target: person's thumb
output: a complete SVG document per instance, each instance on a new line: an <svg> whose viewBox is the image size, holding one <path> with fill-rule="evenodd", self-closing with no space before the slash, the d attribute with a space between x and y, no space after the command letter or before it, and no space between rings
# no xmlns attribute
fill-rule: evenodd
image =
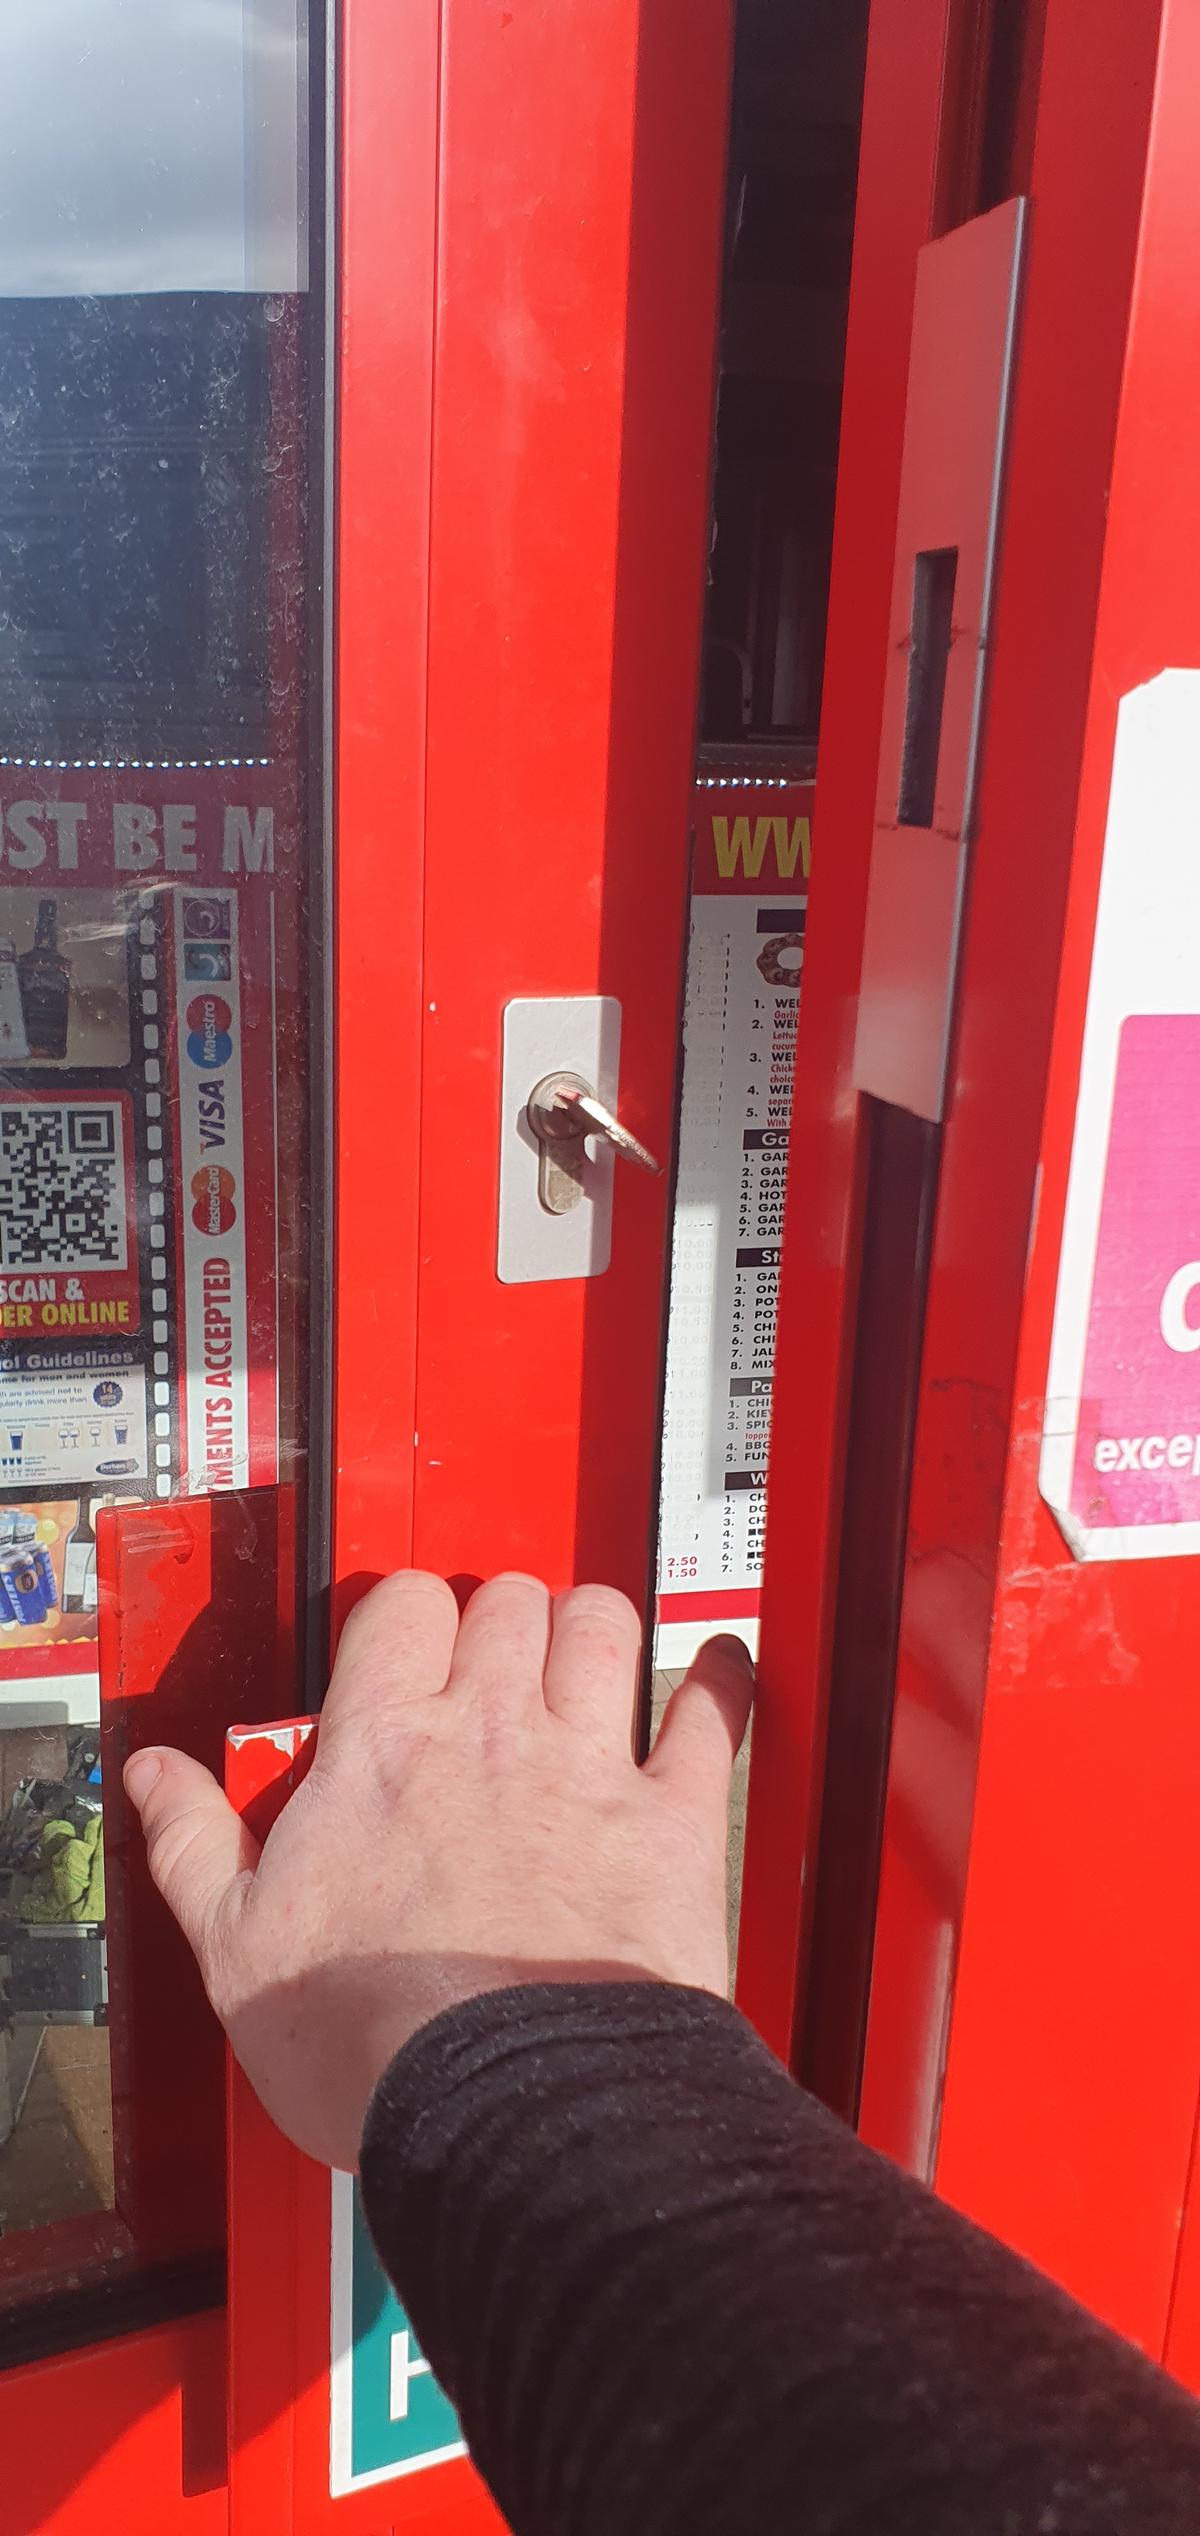
<svg viewBox="0 0 1200 2536"><path fill-rule="evenodd" d="M153 1881L182 1927L207 1981L214 1968L218 1919L240 1879L256 1867L260 1851L209 1771L185 1754L169 1748L146 1748L132 1755L124 1767L124 1789L140 1815Z"/></svg>

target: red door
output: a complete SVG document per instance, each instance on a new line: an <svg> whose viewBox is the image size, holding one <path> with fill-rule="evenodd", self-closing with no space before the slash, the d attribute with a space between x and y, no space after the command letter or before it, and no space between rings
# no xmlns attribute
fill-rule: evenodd
<svg viewBox="0 0 1200 2536"><path fill-rule="evenodd" d="M743 2002L803 2077L890 2150L1196 2383L1194 2232L1186 2234L1200 2074L1190 1996L1196 1957L1193 1445L1195 1337L1189 1053L1194 1028L1187 814L1200 624L1192 546L1198 201L1188 142L1200 94L1195 16L1181 1L980 9L876 3L872 13L797 1097L741 1959ZM996 248L1025 234L1008 315ZM967 478L991 469L986 520ZM980 616L980 520L991 540Z"/></svg>
<svg viewBox="0 0 1200 2536"><path fill-rule="evenodd" d="M509 1566L614 1577L645 1605L651 1587L669 1179L588 1151L574 1206L542 1207L527 1105L540 1075L581 1072L660 1162L671 1162L728 105L728 0L511 10L480 0L322 11L251 0L202 29L190 9L113 8L3 39L15 129L0 265L0 512L6 612L0 659L0 1408L0 2003L0 2516L30 2534L79 2521L175 2528L483 2523L487 2509L444 2434L384 2486L370 2459L330 2460L330 2303L355 2296L330 2241L353 2217L310 2172L296 2230L236 2126L226 2241L221 2052L187 1962L148 1887L118 1792L125 1751L167 1737L218 1763L226 1726L302 1710L324 1676L330 1626L374 1575L413 1560L461 1577ZM421 2357L390 2338L381 2403L390 2423L423 2398ZM50 175L36 139L49 92L79 141ZM264 2215L279 2220L258 2276L239 2256Z"/></svg>

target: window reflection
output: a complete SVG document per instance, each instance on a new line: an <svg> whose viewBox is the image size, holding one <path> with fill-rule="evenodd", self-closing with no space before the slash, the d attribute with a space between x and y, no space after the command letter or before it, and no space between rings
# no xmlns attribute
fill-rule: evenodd
<svg viewBox="0 0 1200 2536"><path fill-rule="evenodd" d="M103 1821L100 1800L98 1723L8 1725L0 1733L0 2232L24 2231L113 2206L113 2148L108 2054Z"/></svg>
<svg viewBox="0 0 1200 2536"><path fill-rule="evenodd" d="M97 1521L104 1510L272 1483L293 1474L304 1446L307 1105L304 1002L310 706L305 574L313 317L308 292L307 42L305 0L52 0L0 11L6 143L0 158L0 2303L79 2272L81 2244L138 2253L128 2017L155 2004L114 1997L112 2036L123 2057L114 2196L106 1900L121 1993L122 1899L115 1828L106 1861L99 1719Z"/></svg>
<svg viewBox="0 0 1200 2536"><path fill-rule="evenodd" d="M305 31L298 0L52 0L39 6L10 6L0 13L0 80L6 104L4 153L0 154L0 298L176 292L294 292L306 286L304 107L307 78Z"/></svg>
<svg viewBox="0 0 1200 2536"><path fill-rule="evenodd" d="M273 393L288 355L289 310L281 299L171 294L0 302L0 577L0 726L11 754L24 759L201 759L269 749L268 577L283 561L272 549L270 424Z"/></svg>

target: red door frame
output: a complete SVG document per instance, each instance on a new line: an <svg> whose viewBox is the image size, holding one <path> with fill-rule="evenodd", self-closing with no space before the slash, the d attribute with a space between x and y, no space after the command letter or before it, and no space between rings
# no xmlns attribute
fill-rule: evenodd
<svg viewBox="0 0 1200 2536"><path fill-rule="evenodd" d="M781 2056L792 2059L818 1825L860 1229L864 1122L850 1086L876 780L873 740L881 723L917 252L935 232L947 188L958 183L963 123L974 101L976 48L956 0L874 0L867 54L814 827L823 841L811 878L792 1120L788 1218L781 1283L759 1667L738 1957L738 2002ZM820 1191L819 1221L808 1213L807 1191Z"/></svg>
<svg viewBox="0 0 1200 2536"><path fill-rule="evenodd" d="M1155 12L1131 0L1107 0L1102 36L1094 12L1085 56L1078 0L1052 0L1047 23L1030 187L1034 206L1017 363L991 680L959 997L953 1096L946 1126L924 1346L862 2122L870 2137L911 2163L924 2164L922 2097L943 2042L934 2033L933 1921L909 1894L905 1861L923 1853L916 1881L937 1897L937 1926L957 1929L970 1840L978 1734L1002 1572L1002 1504L1010 1424L1092 666L1096 606L1141 210L1158 31ZM1077 285L1086 260L1107 285L1085 296Z"/></svg>
<svg viewBox="0 0 1200 2536"><path fill-rule="evenodd" d="M616 1184L612 1267L597 1280L499 1288L495 1273L501 1017L509 997L606 992L622 1004L621 1101L634 1132L662 1157L671 1152L682 973L728 103L731 0L584 0L532 15L483 0L450 0L444 14L427 748L416 1477L413 1558L448 1575L530 1567L553 1583L604 1575L648 1608L654 1537L670 1181L624 1171ZM360 1415L341 1388L338 1461L348 1418Z"/></svg>
<svg viewBox="0 0 1200 2536"><path fill-rule="evenodd" d="M1003 1582L1002 1504L1042 1127L1092 665L1096 604L1143 193L1158 32L1154 14L1132 0L1108 0L1102 36L1083 53L1077 0L1053 0L1047 19L1030 185L1033 213L1017 361L991 681L959 992L953 1096L945 1130L921 1378L862 2117L866 2134L908 2162L925 2166L926 2097L945 2042L938 1951L959 1926L970 1842L979 1725ZM1077 286L1085 258L1106 286L1084 296ZM1068 393L1071 430L1060 427Z"/></svg>
<svg viewBox="0 0 1200 2536"><path fill-rule="evenodd" d="M670 1154L681 989L727 127L731 0L577 0L530 13L487 0L424 0L398 20L373 0L343 0L340 78L334 1059L333 1556L335 1620L374 1576L414 1559L456 1576L521 1565L562 1584L584 1573L613 1578L649 1605L670 1177L617 1182L612 1269L590 1283L501 1288L495 1270L502 1006L513 996L606 992L623 1003L622 1109L652 1150ZM209 2317L88 2350L0 2380L0 2409L20 2407L21 2435L5 2439L5 2505L41 2536L73 2526L83 2498L98 2523L205 2533L228 2524L219 2326ZM332 2505L328 2498L329 2180L310 2168L298 2179L283 2308L276 2273L238 2291L262 2304L259 2372L238 2415L281 2525L481 2527L493 2514L466 2467L450 2467ZM256 2186L252 2146L233 2177L235 2203ZM279 2146L259 2139L261 2188L269 2191Z"/></svg>
<svg viewBox="0 0 1200 2536"><path fill-rule="evenodd" d="M982 1734L937 2173L938 2186L1033 2257L1133 2339L1198 2386L1194 2151L1200 2060L1194 2005L1200 1922L1195 1860L1200 1751L1192 1656L1200 1640L1200 1573L1193 1558L1083 1566L1071 1559L1036 1487L1040 1431L1118 700L1165 669L1200 666L1200 520L1193 421L1200 384L1200 212L1193 143L1200 103L1200 26L1186 0L1166 0L1156 78L1146 11L1125 10L1125 85L1115 22L1107 35L1091 12L1093 76L1108 76L1109 186L1122 163L1117 137L1153 109L1126 331L1119 344L1119 415L1107 469L1098 592L1079 666L1087 672L1081 770L1057 839L1068 896L1049 1074L1039 1103L1030 1085L1029 1129L1037 1138L1039 1198L1016 1327L1015 1404L1001 1478L998 1589L982 1681ZM1046 536L1072 491L1076 453L1061 452L1024 537L1027 593L1046 588ZM996 887L980 912L977 961L996 982L1000 941L1016 965L1019 927L1001 915ZM1058 126L1048 122L1044 147L1066 149L1079 109L1061 40L1050 55ZM974 1045L967 1040L968 980L961 1061L963 1083L985 1072L979 990ZM965 1320L958 1353L979 1355L979 1333ZM967 1207L969 1172L965 1156L955 1203ZM992 816L1006 815L997 763ZM1127 235L1119 250L1127 273L1135 240ZM981 1102L973 1142L989 1133ZM1065 288L1056 322L1072 320Z"/></svg>
<svg viewBox="0 0 1200 2536"><path fill-rule="evenodd" d="M394 287L391 220L361 196L358 134L377 131L382 22L355 0L348 21L340 601L346 644L383 688L374 721L342 704L339 753L334 1588L339 1617L374 1575L410 1560L460 1579L520 1566L561 1585L587 1574L618 1582L646 1606L653 1549L669 1181L618 1182L612 1267L595 1282L500 1286L496 1274L501 1024L510 997L605 992L622 1002L622 1112L654 1151L669 1153L674 1107L731 39L729 0L592 0L531 17L484 0L442 0L432 187L426 102L408 200L433 343L413 343L415 375L431 387L431 414L411 413L411 483L391 526L398 541L422 539L422 576L409 553L398 597L380 570L379 529L398 454L390 404L416 319L395 317L395 362L376 370L373 309ZM262 2353L251 2423L254 2483L234 2464L237 2526L476 2529L495 2519L470 2467L457 2463L339 2501L328 2500L329 2184L247 2113L233 2192L251 2217L258 2188L288 2194L295 2335L276 2337L277 2283L239 2265L237 2347ZM396 888L395 766L413 852L401 883L407 939L401 1036L385 905ZM397 656L415 675L400 733L388 719ZM384 1101L392 1184L380 1186L380 1117ZM387 1264L405 1258L397 1312Z"/></svg>
<svg viewBox="0 0 1200 2536"><path fill-rule="evenodd" d="M332 1574L346 1592L410 1558L413 1518L422 1035L423 839L425 822L430 530L439 166L439 6L430 0L406 11L402 45L385 13L364 0L341 0L337 167L335 605L333 971L330 982L332 1226Z"/></svg>
<svg viewBox="0 0 1200 2536"><path fill-rule="evenodd" d="M442 12L436 177L425 119L394 205L368 200L352 152L414 103L361 3L348 11L347 170L340 538L343 691L374 700L339 723L338 1252L336 1347L334 1574L340 1610L370 1577L411 1559L455 1576L532 1568L555 1582L604 1574L644 1601L651 1562L668 1183L626 1173L617 1184L614 1264L601 1280L499 1289L495 1274L501 1012L511 996L607 992L623 1003L622 1100L636 1134L666 1156L672 1135L729 64L730 0L564 7L532 22L487 0L447 0ZM436 262L436 376L414 312ZM414 238L413 273L396 278L395 235ZM380 536L397 569L380 575ZM391 320L380 359L379 310Z"/></svg>

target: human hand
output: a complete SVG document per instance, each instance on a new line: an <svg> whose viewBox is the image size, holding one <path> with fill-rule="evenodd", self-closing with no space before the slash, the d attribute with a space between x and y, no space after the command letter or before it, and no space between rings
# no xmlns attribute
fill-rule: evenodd
<svg viewBox="0 0 1200 2536"><path fill-rule="evenodd" d="M753 1673L738 1640L711 1640L671 1699L650 1760L637 1768L630 1746L641 1628L632 1604L609 1588L582 1585L554 1601L535 1579L504 1575L477 1590L460 1622L451 1589L433 1575L405 1571L378 1584L347 1620L322 1715L315 1761L260 1851L209 1772L179 1751L145 1748L126 1763L125 1788L140 1814L153 1877L195 1951L210 1998L242 2066L274 2121L310 2156L353 2169L371 2091L396 2051L429 2018L483 1991L535 1980L653 1978L724 1992L727 1982L724 1873L729 1772L748 1720Z"/></svg>

